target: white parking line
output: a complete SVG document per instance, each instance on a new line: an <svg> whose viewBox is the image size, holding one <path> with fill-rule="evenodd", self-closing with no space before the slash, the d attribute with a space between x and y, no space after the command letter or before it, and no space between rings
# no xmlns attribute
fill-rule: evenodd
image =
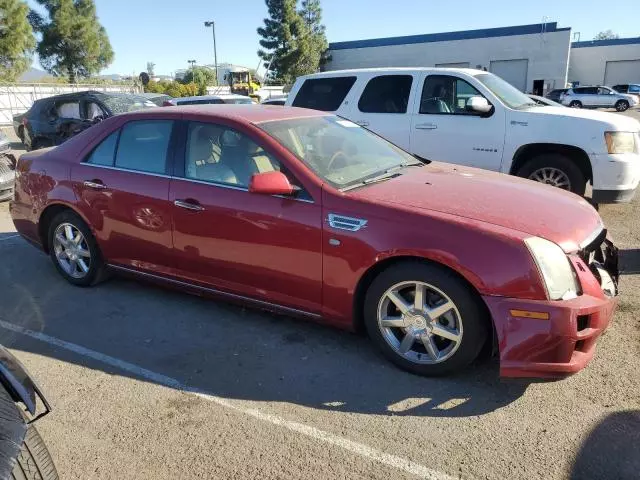
<svg viewBox="0 0 640 480"><path fill-rule="evenodd" d="M195 395L201 398L252 417L262 421L270 423L335 446L385 465L428 480L454 480L451 476L398 456L387 453L369 446L308 425L288 420L276 415L241 406L232 401L189 387L178 380L146 369L136 365L42 333L30 330L8 322L0 320L0 327L64 349L123 370L150 381Z"/></svg>
<svg viewBox="0 0 640 480"><path fill-rule="evenodd" d="M12 235L7 237L0 238L0 241L8 240L14 238L20 237L20 235L18 234L14 234L16 235Z"/></svg>

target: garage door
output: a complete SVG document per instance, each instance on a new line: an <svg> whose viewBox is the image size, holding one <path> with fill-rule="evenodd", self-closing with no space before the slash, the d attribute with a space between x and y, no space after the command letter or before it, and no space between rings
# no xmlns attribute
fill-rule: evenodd
<svg viewBox="0 0 640 480"><path fill-rule="evenodd" d="M469 68L470 64L469 62L460 62L456 63L445 63L435 64L435 67L442 68Z"/></svg>
<svg viewBox="0 0 640 480"><path fill-rule="evenodd" d="M526 89L528 66L528 59L518 59L514 60L498 60L490 62L490 71L511 84L515 87L524 92Z"/></svg>
<svg viewBox="0 0 640 480"><path fill-rule="evenodd" d="M606 61L604 84L610 86L618 84L640 83L640 60L626 60L622 61Z"/></svg>

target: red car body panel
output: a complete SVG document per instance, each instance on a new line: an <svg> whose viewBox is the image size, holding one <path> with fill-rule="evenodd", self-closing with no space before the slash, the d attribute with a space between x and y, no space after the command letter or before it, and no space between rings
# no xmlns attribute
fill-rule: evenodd
<svg viewBox="0 0 640 480"><path fill-rule="evenodd" d="M212 107L181 107L145 111L113 117L85 131L55 149L25 154L18 164L15 199L10 208L17 230L35 244L46 244L39 222L48 207L67 206L80 214L92 230L108 264L232 295L231 299L252 301L307 315L346 329L356 328L357 308L370 273L394 260L410 257L441 263L458 273L480 294L492 316L504 376L563 376L581 369L593 355L596 339L609 323L616 301L603 293L596 278L575 253L587 237L602 226L598 214L582 200L564 192L501 174L434 163L420 168L410 167L400 177L342 193L325 183L287 149L259 128L260 122L326 115L304 109L217 105ZM247 135L283 164L306 194L305 199L249 193L246 189L225 187L181 178L177 174L153 175L83 164L84 158L110 133L131 120L152 118L212 122L230 126ZM553 240L569 253L584 293L567 301L548 301L537 267L523 241L533 235ZM356 232L334 229L327 220L330 213L366 220L366 227ZM547 320L513 317L510 310L531 310L550 314ZM173 205L177 199L202 206L198 212ZM101 182L109 188L95 190L83 182Z"/></svg>

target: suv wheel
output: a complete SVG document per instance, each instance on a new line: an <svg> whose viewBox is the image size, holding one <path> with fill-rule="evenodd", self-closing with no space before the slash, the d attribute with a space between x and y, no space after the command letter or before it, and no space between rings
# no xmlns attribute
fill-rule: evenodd
<svg viewBox="0 0 640 480"><path fill-rule="evenodd" d="M67 281L78 286L89 286L97 282L101 279L104 268L104 264L100 250L90 230L83 220L76 214L70 211L63 211L54 218L49 227L48 236L48 241L50 256L56 268Z"/></svg>
<svg viewBox="0 0 640 480"><path fill-rule="evenodd" d="M518 176L573 192L574 193L583 196L585 192L587 180L581 169L577 166L573 160L561 154L550 153L536 156L528 161L517 171L516 175Z"/></svg>
<svg viewBox="0 0 640 480"><path fill-rule="evenodd" d="M622 112L626 111L629 107L629 102L625 100L618 100L620 101L616 102L615 107L618 112Z"/></svg>
<svg viewBox="0 0 640 480"><path fill-rule="evenodd" d="M582 108L582 104L580 101L574 100L570 102L569 107L572 108Z"/></svg>
<svg viewBox="0 0 640 480"><path fill-rule="evenodd" d="M441 267L417 262L404 262L393 266L382 272L373 282L366 294L364 309L365 326L372 341L389 360L404 370L424 376L445 374L463 369L476 359L487 339L489 320L484 306L468 285L451 272Z"/></svg>

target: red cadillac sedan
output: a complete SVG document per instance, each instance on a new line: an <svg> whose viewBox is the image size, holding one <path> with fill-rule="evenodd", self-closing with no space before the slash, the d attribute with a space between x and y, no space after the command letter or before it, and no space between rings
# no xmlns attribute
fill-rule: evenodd
<svg viewBox="0 0 640 480"><path fill-rule="evenodd" d="M445 374L468 367L485 348L499 355L502 376L562 377L582 369L594 355L596 341L611 319L617 298L617 253L596 211L585 201L570 193L511 176L419 160L365 129L339 117L305 109L222 105L149 110L111 117L58 147L22 155L17 167L15 198L9 210L21 236L48 253L61 276L76 286L97 284L107 271L123 272L184 289L324 322L345 329L365 328L376 347L400 368L423 375Z"/></svg>

